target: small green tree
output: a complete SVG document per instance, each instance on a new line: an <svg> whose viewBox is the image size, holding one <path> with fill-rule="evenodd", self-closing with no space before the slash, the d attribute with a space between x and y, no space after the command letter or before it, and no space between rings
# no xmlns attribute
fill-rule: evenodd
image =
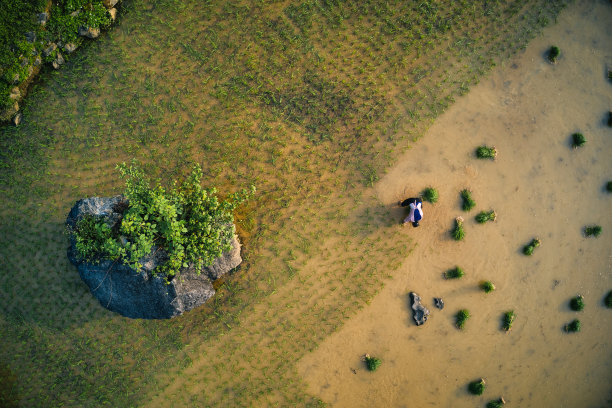
<svg viewBox="0 0 612 408"><path fill-rule="evenodd" d="M72 232L75 236L77 252L82 259L93 263L101 259L117 260L138 270L142 267L139 261L153 250L163 251L167 259L153 272L165 275L168 280L176 275L180 269L193 265L198 273L204 266L210 266L222 253L231 249L231 242L235 233L233 210L255 192L255 187L232 194L225 200L218 200L216 188L203 188L200 183L202 176L202 171L199 165L194 166L190 175L180 183L174 182L172 188L167 191L158 181L152 188L150 181L134 161L130 166L123 163L116 167L126 182L124 194L128 204L118 227L111 230L104 219L96 219L90 216L81 218Z"/></svg>

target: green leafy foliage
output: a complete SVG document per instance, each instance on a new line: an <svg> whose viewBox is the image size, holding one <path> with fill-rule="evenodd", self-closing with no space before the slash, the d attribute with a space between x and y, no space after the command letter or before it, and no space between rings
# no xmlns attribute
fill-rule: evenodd
<svg viewBox="0 0 612 408"><path fill-rule="evenodd" d="M523 248L523 253L528 256L532 255L534 251L534 249L540 246L541 242L538 238L533 238L532 241Z"/></svg>
<svg viewBox="0 0 612 408"><path fill-rule="evenodd" d="M466 309L461 309L456 315L456 327L459 329L463 329L467 320L470 318L470 314L468 310Z"/></svg>
<svg viewBox="0 0 612 408"><path fill-rule="evenodd" d="M495 159L497 154L497 151L495 147L490 147L483 145L484 146L479 146L476 150L476 157L480 159Z"/></svg>
<svg viewBox="0 0 612 408"><path fill-rule="evenodd" d="M608 292L604 299L604 305L608 308L612 308L612 290Z"/></svg>
<svg viewBox="0 0 612 408"><path fill-rule="evenodd" d="M606 184L606 190L608 193L612 193L612 181L608 181Z"/></svg>
<svg viewBox="0 0 612 408"><path fill-rule="evenodd" d="M502 319L502 326L505 331L509 331L511 328L516 317L516 316L513 310L512 310L505 312Z"/></svg>
<svg viewBox="0 0 612 408"><path fill-rule="evenodd" d="M601 234L602 230L602 227L598 225L590 225L592 226L588 226L584 227L584 233L586 237L588 237L592 236L597 237Z"/></svg>
<svg viewBox="0 0 612 408"><path fill-rule="evenodd" d="M85 260L93 260L101 258L116 259L136 269L142 266L139 261L154 249L163 250L168 259L154 271L170 278L177 274L180 269L192 265L199 271L231 248L231 240L235 233L233 221L233 210L255 192L253 186L250 191L244 190L231 195L224 201L217 199L215 188L203 188L200 183L203 170L195 165L190 175L179 184L175 182L172 188L168 191L158 183L152 187L141 169L134 163L129 166L124 163L117 166L121 175L126 181L125 197L129 204L123 215L117 232L113 232L103 220L96 220L92 217L85 217L79 221L74 232L79 255Z"/></svg>
<svg viewBox="0 0 612 408"><path fill-rule="evenodd" d="M458 279L464 276L464 271L458 266L456 266L456 267L445 272L444 275L445 279Z"/></svg>
<svg viewBox="0 0 612 408"><path fill-rule="evenodd" d="M482 395L486 387L484 378L481 378L478 380L473 381L468 384L468 389L471 394L476 395Z"/></svg>
<svg viewBox="0 0 612 408"><path fill-rule="evenodd" d="M428 187L422 191L420 195L423 200L432 203L436 203L438 200L439 196L438 192L435 188L431 187Z"/></svg>
<svg viewBox="0 0 612 408"><path fill-rule="evenodd" d="M582 133L573 133L572 136L572 147L574 148L581 147L586 143L586 139Z"/></svg>
<svg viewBox="0 0 612 408"><path fill-rule="evenodd" d="M486 408L501 408L504 404L505 406L505 401L503 398L499 398L499 399L490 401L486 404Z"/></svg>
<svg viewBox="0 0 612 408"><path fill-rule="evenodd" d="M556 46L551 46L548 52L548 58L549 62L554 63L556 62L560 54L560 49Z"/></svg>
<svg viewBox="0 0 612 408"><path fill-rule="evenodd" d="M581 295L577 295L570 300L569 304L571 309L575 311L582 311L584 308L584 303L583 296Z"/></svg>
<svg viewBox="0 0 612 408"><path fill-rule="evenodd" d="M455 240L459 241L464 239L465 235L463 224L464 221L462 217L457 217L455 220L455 225L453 229L451 231L451 235Z"/></svg>
<svg viewBox="0 0 612 408"><path fill-rule="evenodd" d="M495 288L494 284L490 281L484 281L480 283L480 287L485 293L489 293L495 290Z"/></svg>
<svg viewBox="0 0 612 408"><path fill-rule="evenodd" d="M579 320L578 319L574 319L574 320L564 326L564 331L570 333L575 332L579 332L581 328L581 324Z"/></svg>
<svg viewBox="0 0 612 408"><path fill-rule="evenodd" d="M460 192L460 195L462 199L462 209L465 211L469 211L475 207L476 205L475 201L473 200L471 191L467 189L465 189Z"/></svg>
<svg viewBox="0 0 612 408"><path fill-rule="evenodd" d="M488 221L495 221L497 216L496 212L493 210L489 210L491 211L482 211L478 214L476 215L475 220L479 223L485 223Z"/></svg>
<svg viewBox="0 0 612 408"><path fill-rule="evenodd" d="M380 366L382 362L379 358L375 357L372 357L367 354L366 353L365 360L366 366L369 371L374 371Z"/></svg>

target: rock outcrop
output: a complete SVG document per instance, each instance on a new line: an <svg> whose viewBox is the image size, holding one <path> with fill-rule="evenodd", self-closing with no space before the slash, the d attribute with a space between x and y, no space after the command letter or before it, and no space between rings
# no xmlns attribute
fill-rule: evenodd
<svg viewBox="0 0 612 408"><path fill-rule="evenodd" d="M420 296L414 292L410 292L411 307L413 311L413 317L417 326L424 324L427 320L430 313L429 310L422 305Z"/></svg>
<svg viewBox="0 0 612 408"><path fill-rule="evenodd" d="M103 307L130 318L160 319L172 318L203 304L215 294L212 282L236 267L241 263L240 244L234 235L231 250L225 253L210 266L205 268L198 274L192 265L182 269L176 278L167 283L164 277L154 275L154 270L166 260L165 252L154 247L150 254L140 259L142 268L139 272L130 267L114 261L101 259L99 263L88 263L79 259L76 252L75 242L71 242L68 252L69 259L78 269L80 276ZM69 213L66 223L69 228L74 229L78 220L87 214L102 218L112 229L121 221L123 212L128 206L122 195L109 198L95 197L79 200Z"/></svg>

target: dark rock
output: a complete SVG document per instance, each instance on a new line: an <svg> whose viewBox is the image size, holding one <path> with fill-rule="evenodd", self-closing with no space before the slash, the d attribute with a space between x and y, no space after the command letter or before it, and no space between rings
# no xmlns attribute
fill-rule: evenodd
<svg viewBox="0 0 612 408"><path fill-rule="evenodd" d="M54 43L50 43L42 52L44 57L45 57L49 55L54 51L57 49L57 45Z"/></svg>
<svg viewBox="0 0 612 408"><path fill-rule="evenodd" d="M83 36L93 39L98 37L100 33L100 29L98 28L81 26L78 30L78 35Z"/></svg>
<svg viewBox="0 0 612 408"><path fill-rule="evenodd" d="M19 123L20 125L22 119L22 115L21 113L17 113L13 118L13 122L15 126L19 126Z"/></svg>
<svg viewBox="0 0 612 408"><path fill-rule="evenodd" d="M128 266L109 260L101 260L98 264L84 262L78 258L73 241L68 251L68 256L71 262L77 266L80 276L103 307L127 317L153 319L171 318L203 304L216 293L211 282L238 266L241 262L239 242L234 235L232 242L232 249L221 256L209 267L205 268L198 274L193 265L183 268L177 276L168 283L163 277L154 275L154 270L167 259L165 251L154 247L150 254L138 260L143 266L139 272ZM109 198L95 197L79 200L71 210L67 218L66 223L69 229L74 229L79 219L87 213L104 219L111 229L117 228L128 203L121 195Z"/></svg>
<svg viewBox="0 0 612 408"><path fill-rule="evenodd" d="M417 326L424 324L427 321L430 311L422 305L420 296L414 292L411 292L410 295L411 303L411 307L413 311L413 317Z"/></svg>
<svg viewBox="0 0 612 408"><path fill-rule="evenodd" d="M444 308L444 302L442 298L434 298L434 303L435 307L436 307L441 310Z"/></svg>
<svg viewBox="0 0 612 408"><path fill-rule="evenodd" d="M25 33L25 37L27 42L32 43L34 43L36 40L36 33L32 31Z"/></svg>

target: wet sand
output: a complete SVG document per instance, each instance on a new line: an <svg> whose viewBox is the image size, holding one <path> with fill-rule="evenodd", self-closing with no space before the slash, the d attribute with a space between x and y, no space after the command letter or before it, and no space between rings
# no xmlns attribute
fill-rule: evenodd
<svg viewBox="0 0 612 408"><path fill-rule="evenodd" d="M557 24L546 29L524 52L497 69L452 106L375 187L379 200L393 208L398 221L404 216L395 203L432 185L441 192L438 204L424 204L424 219L419 228L403 227L406 239L414 238L419 244L370 305L348 321L345 326L299 362L298 371L309 385L309 391L334 407L475 407L503 395L510 407L600 407L612 405L612 311L603 307L602 298L612 287L612 196L604 191L604 183L612 178L612 130L603 122L612 106L612 83L606 79L606 69L612 69L612 7L605 1L576 3L562 13ZM422 328L414 325L407 298L410 291L419 293L432 315ZM496 161L474 159L474 149L481 144L495 145L499 153ZM448 234L457 215L465 217L466 240L454 242ZM461 211L459 192L466 187L472 190L477 206L470 212ZM470 396L466 383L483 376L489 385L482 397ZM374 373L367 372L360 358L366 352L381 358L384 364ZM473 314L462 332L454 327L454 314L465 307ZM501 314L512 308L518 315L510 333L501 330ZM498 221L481 225L473 220L480 210L495 209ZM459 264L467 274L460 280L443 280L442 273ZM543 56L552 44L560 46L561 57L556 65L549 64ZM584 294L586 307L582 312L572 312L568 306L570 297ZM536 236L543 241L532 257L523 256L521 248ZM584 225L601 224L604 233L598 238L584 238ZM582 321L581 333L565 334L562 326L576 317ZM581 131L588 141L583 148L570 148L570 134ZM497 290L487 295L477 287L482 279L492 280ZM432 297L442 297L447 305L442 311L433 306Z"/></svg>

